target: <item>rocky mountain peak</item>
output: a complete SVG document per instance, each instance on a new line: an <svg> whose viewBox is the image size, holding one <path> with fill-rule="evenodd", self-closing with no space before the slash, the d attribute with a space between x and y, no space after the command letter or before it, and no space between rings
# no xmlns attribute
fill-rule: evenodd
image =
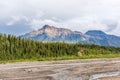
<svg viewBox="0 0 120 80"><path fill-rule="evenodd" d="M42 29L54 28L56 28L54 26L46 25L44 25Z"/></svg>
<svg viewBox="0 0 120 80"><path fill-rule="evenodd" d="M84 34L89 35L105 35L107 34L100 30L90 30L88 31Z"/></svg>
<svg viewBox="0 0 120 80"><path fill-rule="evenodd" d="M62 41L76 43L91 44L96 44L104 46L111 46L120 47L120 37L119 37L112 35L107 34L102 31L98 30L90 30L84 34L78 31L73 31L69 29L64 28L60 28L48 25L43 26L41 29L34 31L33 31L22 36L19 37L24 38L25 38L33 40L43 41L48 42L60 42Z"/></svg>

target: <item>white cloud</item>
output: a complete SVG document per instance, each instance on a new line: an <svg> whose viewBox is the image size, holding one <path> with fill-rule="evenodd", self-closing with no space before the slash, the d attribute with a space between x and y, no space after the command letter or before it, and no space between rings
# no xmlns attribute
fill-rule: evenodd
<svg viewBox="0 0 120 80"><path fill-rule="evenodd" d="M118 23L116 27L110 32L108 33L113 34L114 33L116 35L120 36L120 32L119 34L120 30L120 21L118 21Z"/></svg>
<svg viewBox="0 0 120 80"><path fill-rule="evenodd" d="M99 21L95 20L88 20L90 19L87 20L83 18L74 18L76 19L72 19L61 21L62 20L58 21L52 20L51 19L37 20L35 19L30 22L31 23L30 26L32 26L33 29L38 29L42 27L42 26L46 24L50 25L54 25L54 26L67 28L77 31L78 30L79 31L86 32L88 30L95 30L93 29L100 30L107 31L108 27L107 25L103 24L102 25Z"/></svg>
<svg viewBox="0 0 120 80"><path fill-rule="evenodd" d="M11 16L7 22L6 23L7 26L11 26L17 23L18 22L22 21L29 22L29 18L28 18L25 16Z"/></svg>
<svg viewBox="0 0 120 80"><path fill-rule="evenodd" d="M37 29L46 24L53 25L55 26L68 28L74 30L78 30L84 32L90 29L97 29L102 30L109 33L120 35L118 30L120 29L120 26L116 26L119 25L120 17L120 0L0 0L0 19L1 23L3 20L8 27L13 25L21 21L23 21L33 29ZM115 23L116 25L113 24ZM114 28L115 26L115 30ZM112 21L114 22L111 22ZM21 25L22 27L22 24Z"/></svg>

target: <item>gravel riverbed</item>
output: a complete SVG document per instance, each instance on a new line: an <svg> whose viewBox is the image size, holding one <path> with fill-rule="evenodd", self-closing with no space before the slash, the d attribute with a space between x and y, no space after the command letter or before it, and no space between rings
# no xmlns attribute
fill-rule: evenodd
<svg viewBox="0 0 120 80"><path fill-rule="evenodd" d="M116 58L112 59L97 59L79 60L70 60L54 61L36 62L20 62L14 63L0 64L0 80L120 80L120 58Z"/></svg>

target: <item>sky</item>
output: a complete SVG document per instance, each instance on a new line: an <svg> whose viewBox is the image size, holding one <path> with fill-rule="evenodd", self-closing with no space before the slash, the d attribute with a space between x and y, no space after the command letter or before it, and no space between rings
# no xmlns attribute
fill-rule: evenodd
<svg viewBox="0 0 120 80"><path fill-rule="evenodd" d="M3 33L17 35L21 35L29 32L35 30L42 28L42 26L47 25L45 24L58 27L66 28L70 29L74 31L79 31L84 33L89 30L101 30L109 34L120 36L120 0L0 0L0 33Z"/></svg>

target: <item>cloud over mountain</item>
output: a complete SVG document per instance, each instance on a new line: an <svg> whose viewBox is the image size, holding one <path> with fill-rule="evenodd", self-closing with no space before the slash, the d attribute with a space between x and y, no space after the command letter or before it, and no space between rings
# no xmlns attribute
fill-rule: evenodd
<svg viewBox="0 0 120 80"><path fill-rule="evenodd" d="M27 32L33 29L37 29L42 27L42 26L46 24L53 25L55 26L68 28L74 30L78 30L84 32L88 30L93 30L91 29L98 30L102 30L108 33L115 34L120 36L119 30L120 30L120 7L120 1L118 0L1 0L0 3L0 24L1 32L10 33L11 32L16 35L21 34L24 32ZM15 28L19 28L18 27L22 30L17 32L19 32L20 33L14 32L14 30ZM9 30L9 32L8 32L7 27ZM18 24L20 25L15 25Z"/></svg>

